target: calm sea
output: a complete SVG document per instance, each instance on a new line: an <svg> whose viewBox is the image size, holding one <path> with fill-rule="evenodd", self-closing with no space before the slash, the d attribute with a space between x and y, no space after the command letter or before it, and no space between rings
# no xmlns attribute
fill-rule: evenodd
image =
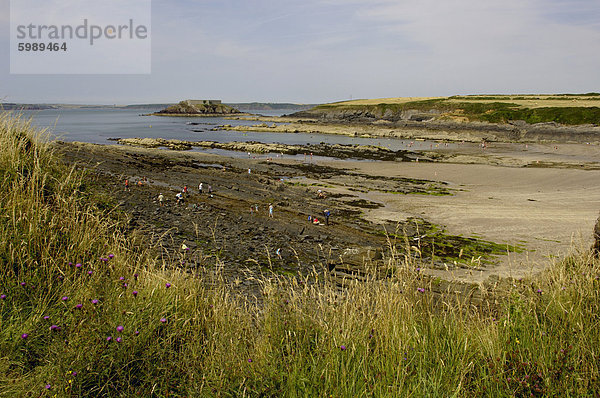
<svg viewBox="0 0 600 398"><path fill-rule="evenodd" d="M255 125L263 122L236 120L229 120L219 117L159 117L142 115L156 111L151 109L89 109L66 109L31 111L23 111L24 116L31 117L36 126L47 129L52 136L64 141L77 141L100 144L115 144L111 139L141 137L202 141L231 142L231 141L294 144L299 145L325 143L376 145L384 146L393 150L409 149L410 140L390 139L372 139L326 134L315 134L299 133L293 134L244 132L240 131L213 131L217 126L225 124L235 125ZM414 143L413 149L434 149L443 145L435 142L420 141ZM232 156L247 156L247 154L220 150L199 149L195 150ZM274 112L256 111L266 116L280 116L284 112ZM289 110L284 113L293 113Z"/></svg>

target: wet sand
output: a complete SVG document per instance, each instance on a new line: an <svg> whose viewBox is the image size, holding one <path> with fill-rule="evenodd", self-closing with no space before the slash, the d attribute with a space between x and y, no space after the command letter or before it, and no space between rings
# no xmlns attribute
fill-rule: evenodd
<svg viewBox="0 0 600 398"><path fill-rule="evenodd" d="M133 215L133 229L152 231L152 236L163 236L164 257L176 258L182 242L194 248L212 246L195 264L204 266L217 258L231 268L232 278L239 274L241 267L275 267L286 273L306 272L317 265L343 261L356 263L365 249L374 248L385 254L386 241L381 232L399 223L410 228L410 220L416 218L444 227L448 234L519 246L524 252L494 256L494 260L476 268L438 264L425 267L427 273L446 278L479 283L493 275L519 277L543 270L554 258L564 256L574 244L591 245L592 230L600 208L600 173L597 147L583 144L551 145L496 144L482 150L465 150L439 151L436 162L421 162L329 160L310 165L296 159L237 159L201 153L85 144L60 144L66 160L94 169L102 187ZM214 197L193 194L185 207L174 207L172 200L166 208L159 208L155 198L160 191L167 191L169 200L186 183L196 193L199 180L212 184L215 189ZM121 185L126 177L134 181L146 175L152 182L132 194L123 192ZM320 216L325 208L332 210L332 226L314 226L306 221L308 215ZM271 202L275 204L275 218L269 220L265 208ZM325 200L316 198L317 189L325 190L329 196ZM258 203L262 212L253 215L249 209ZM284 248L281 259L275 253L277 248ZM360 253L353 259L343 256L348 253Z"/></svg>

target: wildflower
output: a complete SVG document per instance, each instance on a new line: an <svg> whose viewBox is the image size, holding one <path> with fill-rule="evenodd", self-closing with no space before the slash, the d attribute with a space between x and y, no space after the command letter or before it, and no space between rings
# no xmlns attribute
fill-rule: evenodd
<svg viewBox="0 0 600 398"><path fill-rule="evenodd" d="M45 389L49 389L47 390L51 389L51 385L50 384L46 384L45 387Z"/></svg>
<svg viewBox="0 0 600 398"><path fill-rule="evenodd" d="M1 296L0 294L0 299L3 300L4 300L8 297L4 294L2 294Z"/></svg>
<svg viewBox="0 0 600 398"><path fill-rule="evenodd" d="M93 304L98 304L99 301L96 299L92 299L91 302Z"/></svg>
<svg viewBox="0 0 600 398"><path fill-rule="evenodd" d="M71 262L69 262L68 265L71 266L74 264Z"/></svg>
<svg viewBox="0 0 600 398"><path fill-rule="evenodd" d="M167 282L165 286L167 287L165 288L170 288L171 286L171 284Z"/></svg>
<svg viewBox="0 0 600 398"><path fill-rule="evenodd" d="M77 268L81 268L82 266L82 264L80 263L78 263L74 266Z"/></svg>
<svg viewBox="0 0 600 398"><path fill-rule="evenodd" d="M26 333L23 333L21 336L22 339L26 339L30 336Z"/></svg>
<svg viewBox="0 0 600 398"><path fill-rule="evenodd" d="M540 294L542 293L542 290L541 289L537 289L537 293Z"/></svg>
<svg viewBox="0 0 600 398"><path fill-rule="evenodd" d="M113 259L114 258L114 254L109 254L108 257L109 259Z"/></svg>
<svg viewBox="0 0 600 398"><path fill-rule="evenodd" d="M124 281L126 279L124 277L120 277L119 279L120 281Z"/></svg>
<svg viewBox="0 0 600 398"><path fill-rule="evenodd" d="M417 291L421 293L424 293L425 291L425 289L423 288L418 288Z"/></svg>
<svg viewBox="0 0 600 398"><path fill-rule="evenodd" d="M123 288L127 288L128 286L128 284L127 283L123 283L122 286Z"/></svg>
<svg viewBox="0 0 600 398"><path fill-rule="evenodd" d="M63 301L67 301L69 299L68 296L63 296L61 300Z"/></svg>
<svg viewBox="0 0 600 398"><path fill-rule="evenodd" d="M83 305L81 304L77 304L75 307L75 308L80 309L81 309Z"/></svg>
<svg viewBox="0 0 600 398"><path fill-rule="evenodd" d="M122 338L121 337L117 337L116 340L118 343L122 342Z"/></svg>
<svg viewBox="0 0 600 398"><path fill-rule="evenodd" d="M134 297L136 297L138 293L138 291L134 290L132 293Z"/></svg>
<svg viewBox="0 0 600 398"><path fill-rule="evenodd" d="M77 372L75 371L73 371L71 372L72 376L76 376L77 374Z"/></svg>
<svg viewBox="0 0 600 398"><path fill-rule="evenodd" d="M90 269L87 273L89 274L87 275L92 275L93 273L92 269L91 271Z"/></svg>
<svg viewBox="0 0 600 398"><path fill-rule="evenodd" d="M136 274L135 272L134 277L137 281L138 276L137 272Z"/></svg>
<svg viewBox="0 0 600 398"><path fill-rule="evenodd" d="M346 346L345 345L341 345L340 348L343 352L344 351L346 350Z"/></svg>
<svg viewBox="0 0 600 398"><path fill-rule="evenodd" d="M43 319L45 320L49 320L49 316L44 316Z"/></svg>
<svg viewBox="0 0 600 398"><path fill-rule="evenodd" d="M60 331L61 329L61 327L57 325L52 325L50 328L50 330L55 331Z"/></svg>
<svg viewBox="0 0 600 398"><path fill-rule="evenodd" d="M140 332L137 330L133 333L137 336L138 336Z"/></svg>
<svg viewBox="0 0 600 398"><path fill-rule="evenodd" d="M250 357L248 360L249 363L252 363L253 361Z"/></svg>
<svg viewBox="0 0 600 398"><path fill-rule="evenodd" d="M112 339L111 335L110 337L109 335L106 339L107 342L110 342Z"/></svg>
<svg viewBox="0 0 600 398"><path fill-rule="evenodd" d="M26 286L26 283L25 282L21 282L20 285L24 287Z"/></svg>
<svg viewBox="0 0 600 398"><path fill-rule="evenodd" d="M123 332L124 328L124 327L120 325L118 326L117 326L116 330L119 332Z"/></svg>
<svg viewBox="0 0 600 398"><path fill-rule="evenodd" d="M165 319L164 317L160 319L161 324L162 323L166 323L167 319L166 321L166 317Z"/></svg>

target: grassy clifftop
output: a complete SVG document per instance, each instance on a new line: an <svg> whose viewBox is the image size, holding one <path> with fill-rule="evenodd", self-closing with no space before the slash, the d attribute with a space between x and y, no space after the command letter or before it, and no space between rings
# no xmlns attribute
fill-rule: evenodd
<svg viewBox="0 0 600 398"><path fill-rule="evenodd" d="M473 121L483 121L495 123L505 123L513 121L523 121L530 124L548 122L553 122L566 125L600 124L600 95L594 93L578 95L535 95L465 96L418 98L394 98L348 101L322 105L313 108L313 112L317 113L338 112L367 112L374 117L381 118L397 116L403 112L412 111L430 113L435 119L444 120Z"/></svg>
<svg viewBox="0 0 600 398"><path fill-rule="evenodd" d="M60 158L29 124L4 114L0 118L0 346L0 396L16 397L125 396L185 397L202 396L254 396L259 397L302 396L593 396L600 388L600 366L598 360L600 301L600 263L585 250L551 266L547 273L533 279L467 287L462 295L453 288L439 294L441 281L425 278L418 269L418 248L409 246L407 255L392 252L386 257L387 279L349 283L342 291L322 273L286 278L258 274L262 287L260 303L237 295L232 287L224 285L217 270L200 278L178 268L187 256L201 256L203 247L171 258L156 258L147 247L148 238L125 233L124 216L93 191L93 175L63 167ZM476 295L484 298L477 307L468 300Z"/></svg>

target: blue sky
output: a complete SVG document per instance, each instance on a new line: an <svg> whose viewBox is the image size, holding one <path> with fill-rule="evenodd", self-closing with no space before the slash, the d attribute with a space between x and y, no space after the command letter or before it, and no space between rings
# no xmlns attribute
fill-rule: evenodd
<svg viewBox="0 0 600 398"><path fill-rule="evenodd" d="M9 0L0 0L0 99L10 102L132 103L171 102L186 98L219 98L229 102L258 101L320 103L345 99L402 96L436 96L477 93L543 93L600 91L600 2L596 0L228 0L152 0L152 73L148 75L9 75Z"/></svg>

